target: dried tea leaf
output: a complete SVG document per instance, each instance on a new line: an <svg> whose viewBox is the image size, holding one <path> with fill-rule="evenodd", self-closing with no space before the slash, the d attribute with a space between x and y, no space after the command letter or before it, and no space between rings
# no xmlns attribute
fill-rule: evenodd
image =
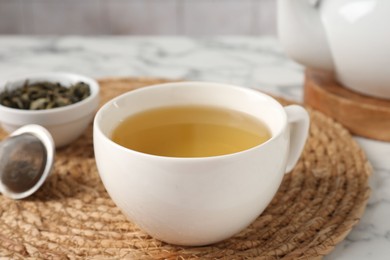
<svg viewBox="0 0 390 260"><path fill-rule="evenodd" d="M44 98L40 98L36 100L35 100L30 103L30 105L29 109L31 110L35 110L44 109L46 108L46 104L48 103L48 99Z"/></svg>
<svg viewBox="0 0 390 260"><path fill-rule="evenodd" d="M37 82L30 84L27 79L22 86L11 91L6 88L0 95L0 103L1 105L13 108L34 110L43 109L48 109L70 105L80 101L91 95L89 85L83 82L78 82L72 86L66 87L57 82Z"/></svg>

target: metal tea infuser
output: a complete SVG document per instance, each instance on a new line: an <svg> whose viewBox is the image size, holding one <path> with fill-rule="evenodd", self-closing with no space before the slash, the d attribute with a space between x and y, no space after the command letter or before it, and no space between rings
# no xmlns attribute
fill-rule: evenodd
<svg viewBox="0 0 390 260"><path fill-rule="evenodd" d="M30 196L40 188L51 172L54 161L55 148L53 140L50 133L43 127L38 125L27 125L18 129L0 143L0 193L7 197L14 199L21 199Z"/></svg>

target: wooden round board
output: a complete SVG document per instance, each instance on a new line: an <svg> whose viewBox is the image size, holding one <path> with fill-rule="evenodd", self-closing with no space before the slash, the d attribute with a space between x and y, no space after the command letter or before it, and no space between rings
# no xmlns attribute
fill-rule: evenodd
<svg viewBox="0 0 390 260"><path fill-rule="evenodd" d="M390 100L380 99L366 96L352 91L342 86L336 81L332 75L326 73L310 70L306 71L304 94L304 104L324 113L339 122L349 130L353 134L373 139L384 141L390 141Z"/></svg>
<svg viewBox="0 0 390 260"><path fill-rule="evenodd" d="M37 193L24 200L12 200L0 195L0 256L10 259L254 259L272 260L277 259L320 259L333 250L338 243L343 240L358 222L364 211L370 192L368 180L372 170L363 152L345 128L319 112L309 109L311 121L310 135L301 158L293 171L285 175L279 190L264 212L246 229L227 240L211 245L199 247L186 247L167 244L152 238L127 219L115 205L105 190L99 177L93 151L92 124L78 140L66 147L57 150L53 173ZM100 80L101 90L101 104L118 95L136 88L163 82L157 79L124 78ZM0 129L0 140L8 135ZM283 104L289 104L287 100L278 99Z"/></svg>

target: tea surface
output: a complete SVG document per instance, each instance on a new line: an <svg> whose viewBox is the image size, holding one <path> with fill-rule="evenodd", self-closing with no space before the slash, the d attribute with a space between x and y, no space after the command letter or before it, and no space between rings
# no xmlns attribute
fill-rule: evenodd
<svg viewBox="0 0 390 260"><path fill-rule="evenodd" d="M117 143L130 149L149 154L172 157L202 157L215 156L233 153L245 150L258 145L270 139L271 134L267 127L263 122L248 114L241 112L227 109L208 106L176 106L148 110L131 116L126 119L115 128L112 134L112 140Z"/></svg>

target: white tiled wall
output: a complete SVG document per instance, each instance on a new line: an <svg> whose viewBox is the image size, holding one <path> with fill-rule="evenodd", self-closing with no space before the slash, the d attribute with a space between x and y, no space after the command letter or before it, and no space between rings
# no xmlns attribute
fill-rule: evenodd
<svg viewBox="0 0 390 260"><path fill-rule="evenodd" d="M183 33L190 34L206 34L204 33L213 34L227 34L235 32L239 32L243 34L252 34L252 30L253 12L252 14L253 6L255 1L249 0L194 0L190 1L186 0L183 3L181 20Z"/></svg>
<svg viewBox="0 0 390 260"><path fill-rule="evenodd" d="M109 26L108 29L108 33L117 34L176 34L178 31L178 23L177 0L114 0L102 2L102 11L104 18Z"/></svg>
<svg viewBox="0 0 390 260"><path fill-rule="evenodd" d="M0 34L113 34L156 35L160 34L171 35L183 34L188 35L221 35L232 34L248 35L275 34L276 30L275 20L276 12L276 0L0 0Z"/></svg>

